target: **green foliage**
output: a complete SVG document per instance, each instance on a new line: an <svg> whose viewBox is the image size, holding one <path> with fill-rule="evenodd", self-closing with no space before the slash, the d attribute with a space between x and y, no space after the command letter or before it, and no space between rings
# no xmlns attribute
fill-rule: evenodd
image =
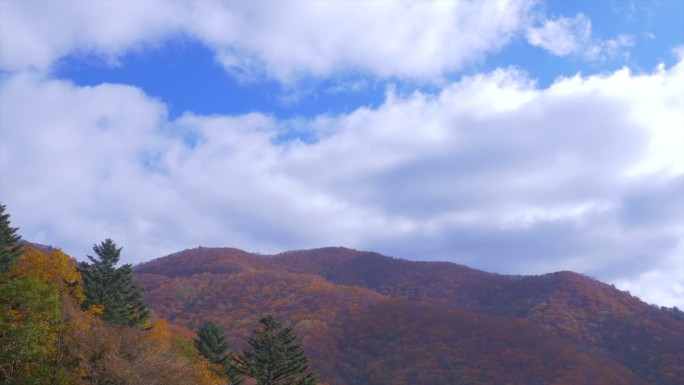
<svg viewBox="0 0 684 385"><path fill-rule="evenodd" d="M283 324L278 322L269 313L260 317L261 329L254 329L255 336L247 341L252 349L235 358L232 366L237 373L256 379L258 385L316 385L317 375L311 373L304 375L308 368L308 360L301 346L293 343L296 337L291 327L283 328Z"/></svg>
<svg viewBox="0 0 684 385"><path fill-rule="evenodd" d="M121 248L117 248L116 244L111 239L107 239L100 244L93 247L97 257L88 256L90 264L84 262L79 265L79 269L83 276L83 283L85 298L83 305L84 309L102 309L102 319L111 324L115 325L145 327L150 319L150 310L142 299L142 290L132 282L132 269L130 264L126 264L118 268L116 266L120 258Z"/></svg>
<svg viewBox="0 0 684 385"><path fill-rule="evenodd" d="M57 249L47 254L27 244L21 256L6 275L6 280L0 283L0 384L21 385L171 385L181 384L214 385L225 383L225 367L213 364L199 355L190 337L191 331L175 327L171 328L165 320L157 319L152 330L108 324L95 316L106 314L93 310L84 313L80 307L83 296L79 283L81 276L76 270L76 261ZM119 257L109 252L113 243L106 243L95 249L105 255L105 263L113 268ZM124 276L130 276L130 270L124 271Z"/></svg>
<svg viewBox="0 0 684 385"><path fill-rule="evenodd" d="M221 369L222 373L216 374L226 374L230 377L234 377L234 372L230 367L229 363L233 356L228 350L228 343L224 333L213 321L208 321L198 330L198 338L194 340L195 346L200 355L206 358L211 364L218 365Z"/></svg>
<svg viewBox="0 0 684 385"><path fill-rule="evenodd" d="M9 279L0 285L0 312L1 316L0 341L0 382L21 385L38 385L47 384L53 377L53 358L57 352L57 341L61 323L61 307L57 288L36 277L27 277L23 279L17 278Z"/></svg>
<svg viewBox="0 0 684 385"><path fill-rule="evenodd" d="M1 204L0 205L0 274L8 272L10 268L17 260L21 253L21 245L19 244L21 237L16 234L17 228L10 227L10 221L9 219L10 215L5 213L6 206Z"/></svg>

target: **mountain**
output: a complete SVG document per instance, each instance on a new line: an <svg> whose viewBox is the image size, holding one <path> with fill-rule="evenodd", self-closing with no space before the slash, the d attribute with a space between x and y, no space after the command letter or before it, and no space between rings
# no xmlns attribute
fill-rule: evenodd
<svg viewBox="0 0 684 385"><path fill-rule="evenodd" d="M659 309L597 280L571 272L561 272L537 276L514 276L493 274L446 262L416 262L392 258L375 253L339 248L293 251L271 256L254 254L236 249L199 247L135 266L136 282L145 289L145 299L158 315L195 331L205 320L213 320L225 329L234 350L243 349L260 313L271 313L293 326L323 383L332 385L445 384L680 384L684 376L684 320L677 309Z"/></svg>

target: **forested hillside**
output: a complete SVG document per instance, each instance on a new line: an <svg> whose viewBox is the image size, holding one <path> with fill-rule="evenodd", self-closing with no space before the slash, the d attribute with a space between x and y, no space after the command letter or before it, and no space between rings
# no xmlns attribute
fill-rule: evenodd
<svg viewBox="0 0 684 385"><path fill-rule="evenodd" d="M228 331L232 349L241 349L255 324L254 312L268 312L293 325L323 382L333 385L372 384L496 384L513 383L536 384L679 384L684 375L684 322L678 309L659 309L599 281L569 271L539 276L506 276L487 273L451 263L404 261L366 252L337 248L289 252L273 256L258 255L227 248L196 248L136 266L136 280L145 290L145 299L159 315L194 330L206 319L211 319Z"/></svg>
<svg viewBox="0 0 684 385"><path fill-rule="evenodd" d="M197 384L216 385L222 381L211 364L200 356L193 346L193 332L178 326L170 325L163 319L155 319L145 329L112 325L101 319L101 309L82 310L81 302L85 299L80 281L81 276L76 267L76 260L57 250L46 253L26 243L16 263L0 283L0 308L2 315L0 337L0 384L68 385L123 384L131 385L168 384Z"/></svg>
<svg viewBox="0 0 684 385"><path fill-rule="evenodd" d="M110 238L93 246L94 256L87 256L88 262L79 262L56 248L25 243L11 225L4 205L0 204L0 384L17 385L222 385L229 382L235 385L315 385L318 378L316 373L309 371L308 358L298 343L293 330L269 315L252 315L262 324L249 341L249 347L237 353L229 351L224 332L220 327L210 321L204 322L196 333L155 316L142 298L142 290L133 282L131 264L119 264L121 249Z"/></svg>
<svg viewBox="0 0 684 385"><path fill-rule="evenodd" d="M194 248L136 266L118 264L122 248L109 239L93 246L94 254L80 263L58 249L22 242L0 204L0 383L23 385L221 385L228 382L247 385L524 384L634 384L679 385L684 374L684 314L677 308L657 308L597 280L570 272L531 276L510 276L487 273L456 264L440 262L412 262L361 251L339 248L293 251L267 257L231 248Z"/></svg>

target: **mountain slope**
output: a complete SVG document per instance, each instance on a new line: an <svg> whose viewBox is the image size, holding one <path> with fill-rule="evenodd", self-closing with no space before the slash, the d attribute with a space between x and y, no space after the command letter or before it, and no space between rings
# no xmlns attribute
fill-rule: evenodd
<svg viewBox="0 0 684 385"><path fill-rule="evenodd" d="M489 384L512 383L539 384L676 384L684 375L684 354L678 347L684 346L684 322L596 280L568 272L523 277L492 274L445 262L414 262L390 258L378 254L340 248L330 248L289 252L273 256L256 255L235 249L196 248L136 266L137 282L146 289L146 299L158 314L185 327L197 329L204 320L211 319L224 327L235 349L242 348L260 313L269 312L293 325L322 380L330 384Z"/></svg>
<svg viewBox="0 0 684 385"><path fill-rule="evenodd" d="M301 271L317 271L334 283L359 285L382 293L453 308L459 308L487 314L526 319L552 328L560 335L576 344L610 356L653 383L677 377L672 370L674 363L682 364L681 338L683 334L682 323L629 295L599 281L572 272L562 272L538 276L509 276L486 273L455 264L434 262L414 262L389 258L373 253L360 253L339 263L334 271L324 271L320 258L315 256L323 250L289 252L273 257L287 267ZM677 335L680 339L663 339L672 334ZM638 349L631 341L640 340Z"/></svg>

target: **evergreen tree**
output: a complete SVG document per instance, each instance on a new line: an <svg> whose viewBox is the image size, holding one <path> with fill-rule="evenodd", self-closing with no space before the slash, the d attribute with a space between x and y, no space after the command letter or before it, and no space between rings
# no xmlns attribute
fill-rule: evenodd
<svg viewBox="0 0 684 385"><path fill-rule="evenodd" d="M317 375L311 373L304 375L308 368L308 359L300 345L292 343L296 338L291 327L283 328L283 324L278 322L269 314L265 314L260 318L261 328L254 330L255 336L247 341L253 350L247 351L233 359L232 367L238 374L257 379L257 385L316 385Z"/></svg>
<svg viewBox="0 0 684 385"><path fill-rule="evenodd" d="M8 272L10 268L18 258L21 253L20 236L16 234L17 228L11 228L9 219L10 215L5 213L6 206L1 204L0 205L0 274Z"/></svg>
<svg viewBox="0 0 684 385"><path fill-rule="evenodd" d="M237 384L241 382L236 378L236 374L229 364L233 357L232 353L228 351L228 343L224 333L213 321L208 321L198 330L198 338L194 340L195 346L201 355L213 364L218 365L221 369L222 373L216 373L220 375L226 374L233 384Z"/></svg>
<svg viewBox="0 0 684 385"><path fill-rule="evenodd" d="M211 321L207 321L198 331L198 338L194 341L196 347L200 354L212 363L226 366L230 360L231 355L228 351L228 344L226 340L225 335L221 329L216 324Z"/></svg>
<svg viewBox="0 0 684 385"><path fill-rule="evenodd" d="M85 299L82 304L85 309L97 310L102 312L102 319L111 324L118 325L144 327L150 317L150 310L142 300L142 290L132 282L132 268L130 264L126 264L118 268L116 266L120 258L121 249L110 239L106 239L99 245L94 245L93 249L98 257L87 256L91 264L85 262L79 263L79 270L82 274Z"/></svg>

